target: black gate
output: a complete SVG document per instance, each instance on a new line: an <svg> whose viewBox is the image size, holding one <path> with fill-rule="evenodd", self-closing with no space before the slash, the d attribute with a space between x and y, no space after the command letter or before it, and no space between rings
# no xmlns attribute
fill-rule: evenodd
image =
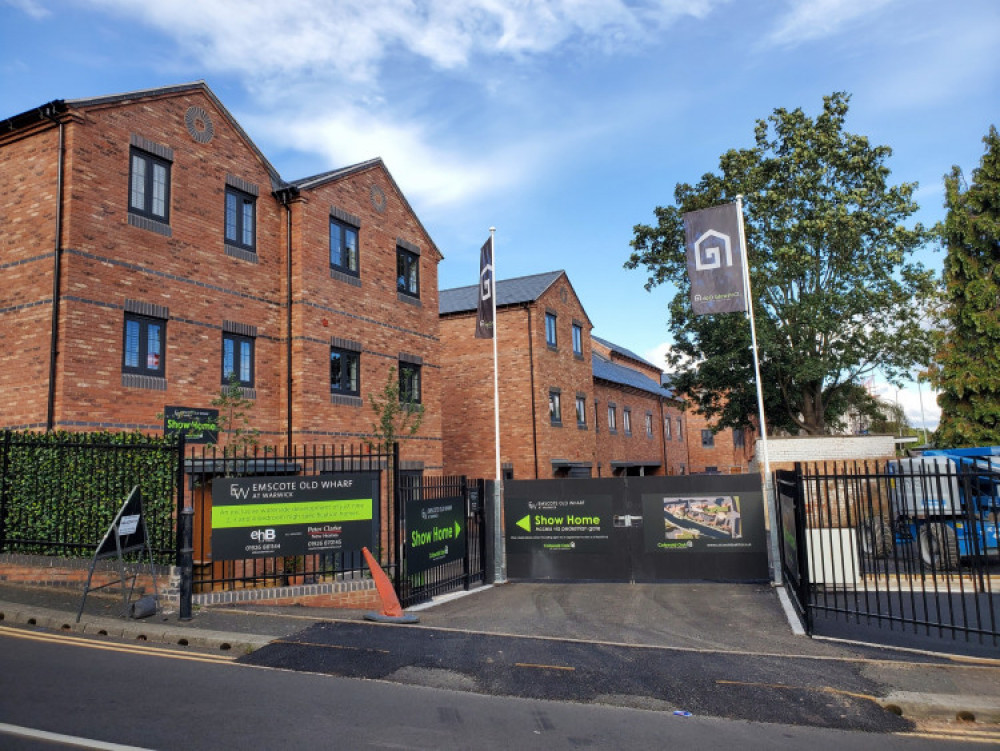
<svg viewBox="0 0 1000 751"><path fill-rule="evenodd" d="M468 480L464 477L430 477L400 473L396 507L397 527L401 534L402 565L397 570L396 587L401 606L405 608L428 600L435 596L483 583L486 566L486 525L484 515L488 483L482 480Z"/></svg>
<svg viewBox="0 0 1000 751"><path fill-rule="evenodd" d="M508 574L511 579L594 580L646 582L672 580L756 581L768 578L762 495L759 475L695 475L679 477L640 477L519 481L506 482L504 506Z"/></svg>
<svg viewBox="0 0 1000 751"><path fill-rule="evenodd" d="M776 523L779 536L782 577L788 586L786 590L797 615L805 626L807 632L811 632L810 611L808 607L809 598L808 564L805 537L805 516L802 504L802 495L797 473L786 470L779 470L774 473L777 504L777 516Z"/></svg>
<svg viewBox="0 0 1000 751"><path fill-rule="evenodd" d="M995 654L1000 644L1000 554L997 543L997 526L1000 513L1000 468L992 459L969 462L928 456L883 462L797 464L795 471L776 472L782 568L792 598L809 633L927 649L940 649L942 641L948 641L951 649L972 654Z"/></svg>

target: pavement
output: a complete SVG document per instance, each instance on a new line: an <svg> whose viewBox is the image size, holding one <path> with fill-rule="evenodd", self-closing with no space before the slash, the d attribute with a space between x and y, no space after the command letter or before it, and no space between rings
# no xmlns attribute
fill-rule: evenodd
<svg viewBox="0 0 1000 751"><path fill-rule="evenodd" d="M780 683L782 663L815 673L823 692L860 696L858 686L865 686L863 697L906 719L988 727L1000 722L1000 649L995 659L945 653L949 642L941 640L941 652L895 648L805 636L791 624L783 590L764 584L691 582L650 584L514 582L446 596L406 611L420 619L418 625L388 625L392 628L429 630L427 634L454 634L550 641L562 644L655 650L658 659L692 660L705 665L724 664L740 680L718 680L714 682L785 689ZM0 581L0 624L229 654L242 658L269 645L293 643L295 635L321 624L366 624L365 611L253 604L196 606L191 619L181 620L178 613L163 609L141 620L122 617L122 598L89 593L81 620L76 620L82 592L64 587L29 587Z"/></svg>

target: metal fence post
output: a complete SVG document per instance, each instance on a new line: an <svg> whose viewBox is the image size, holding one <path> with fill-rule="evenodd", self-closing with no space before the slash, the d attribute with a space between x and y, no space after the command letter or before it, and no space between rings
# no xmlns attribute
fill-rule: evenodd
<svg viewBox="0 0 1000 751"><path fill-rule="evenodd" d="M796 462L794 467L796 492L794 502L795 535L798 541L797 554L798 559L797 563L799 570L798 594L800 603L803 609L805 630L808 635L813 634L813 618L811 594L809 541L807 537L807 531L806 518L807 514L805 484L801 462Z"/></svg>
<svg viewBox="0 0 1000 751"><path fill-rule="evenodd" d="M193 526L194 508L187 505L185 497L185 460L186 448L184 434L178 436L177 453L177 480L178 526L178 543L177 564L180 573L179 610L179 620L192 620L193 575Z"/></svg>
<svg viewBox="0 0 1000 751"><path fill-rule="evenodd" d="M402 490L400 486L399 461L399 445L396 441L391 448L391 465L388 479L391 484L390 498L393 504L393 521L392 548L389 556L396 559L388 561L391 567L394 563L396 593L401 592L404 578L403 565L402 536L402 527L405 517L405 510L403 504Z"/></svg>
<svg viewBox="0 0 1000 751"><path fill-rule="evenodd" d="M465 548L463 560L463 585L465 590L468 591L471 585L471 570L472 538L470 526L471 510L470 498L467 478L463 475L460 479L460 488L464 504L465 536Z"/></svg>

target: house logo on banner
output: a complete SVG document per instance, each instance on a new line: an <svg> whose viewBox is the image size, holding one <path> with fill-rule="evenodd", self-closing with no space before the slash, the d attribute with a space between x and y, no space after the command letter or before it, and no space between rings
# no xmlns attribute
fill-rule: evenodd
<svg viewBox="0 0 1000 751"><path fill-rule="evenodd" d="M740 241L740 218L737 204L726 204L684 214L685 241L693 311L697 315L715 314L729 312L745 312L747 308L744 281L742 247Z"/></svg>
<svg viewBox="0 0 1000 751"><path fill-rule="evenodd" d="M696 270L703 271L721 268L722 252L720 252L720 244L725 256L725 265L730 268L733 264L731 237L714 230L708 230L695 240L695 258Z"/></svg>

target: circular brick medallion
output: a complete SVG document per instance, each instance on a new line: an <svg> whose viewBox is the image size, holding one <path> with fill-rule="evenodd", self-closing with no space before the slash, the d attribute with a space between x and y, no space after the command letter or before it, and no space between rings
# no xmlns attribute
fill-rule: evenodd
<svg viewBox="0 0 1000 751"><path fill-rule="evenodd" d="M187 111L185 117L187 129L194 140L200 143L207 143L212 140L214 133L214 127L211 118L203 108L195 106L191 106Z"/></svg>

